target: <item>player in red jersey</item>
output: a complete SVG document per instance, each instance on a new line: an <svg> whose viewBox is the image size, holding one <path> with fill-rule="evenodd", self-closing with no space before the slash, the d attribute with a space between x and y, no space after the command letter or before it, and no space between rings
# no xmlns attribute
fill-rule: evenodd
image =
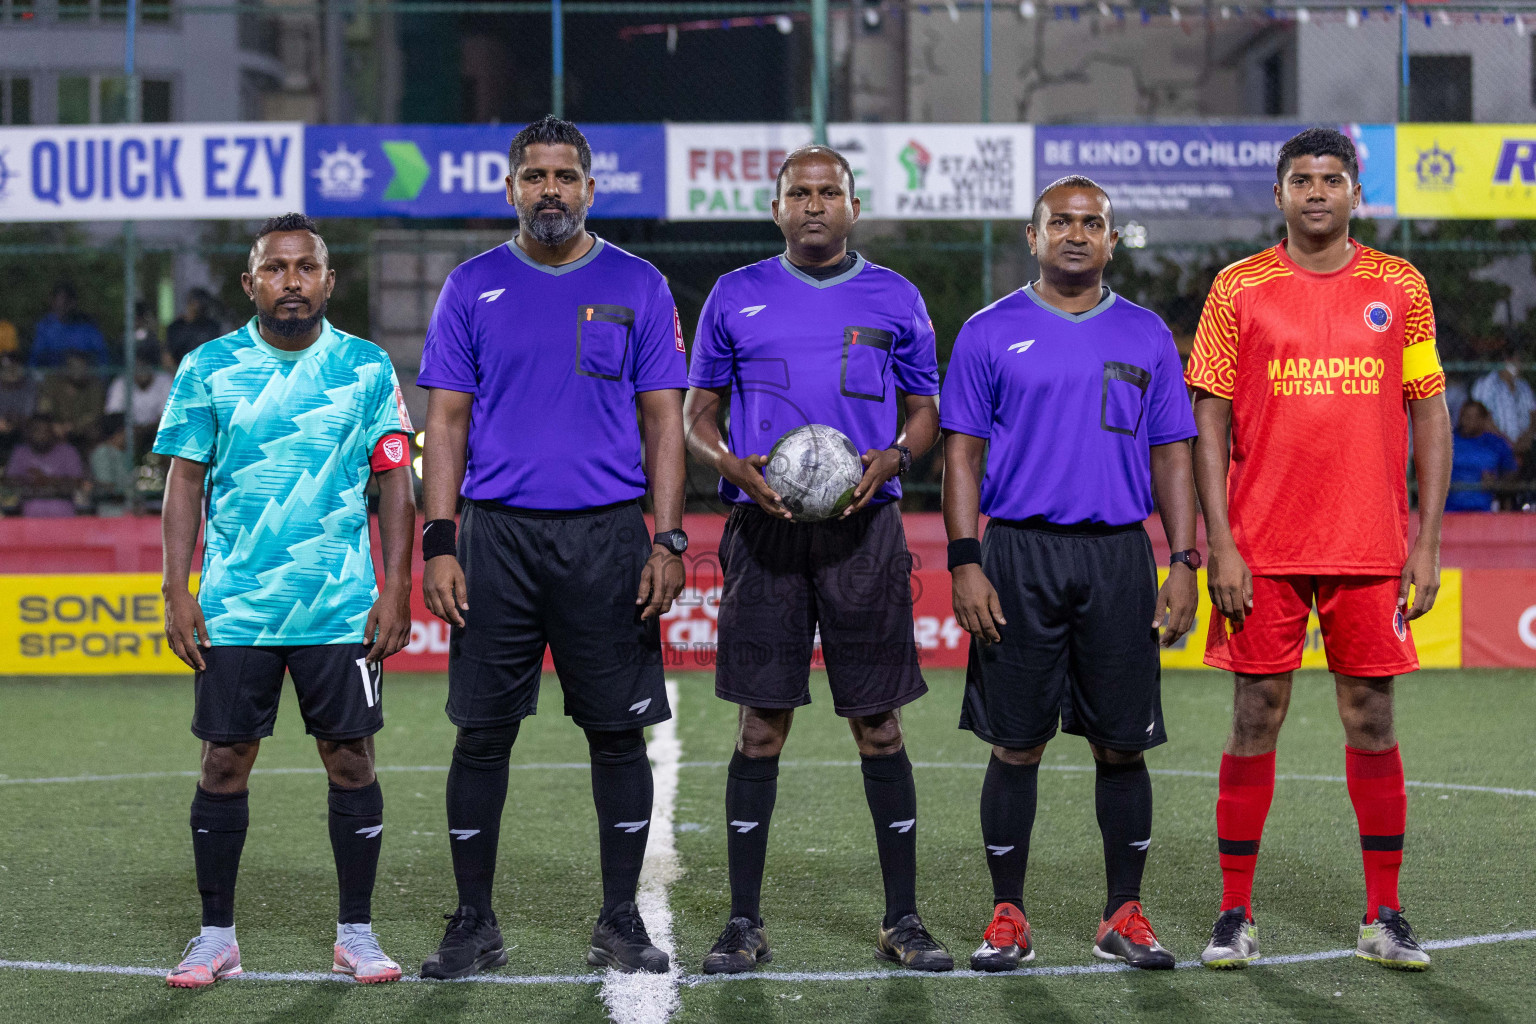
<svg viewBox="0 0 1536 1024"><path fill-rule="evenodd" d="M1236 673L1233 724L1220 768L1217 829L1223 884L1221 912L1202 960L1209 968L1241 968L1259 957L1251 900L1258 846L1274 790L1276 744L1301 658L1308 614L1315 599L1346 738L1346 780L1359 825L1368 893L1356 955L1389 967L1422 971L1430 962L1401 913L1397 890L1406 818L1405 781L1392 719L1393 678L1419 667L1408 623L1431 609L1438 589L1441 520L1449 479L1451 437L1428 288L1414 266L1351 240L1348 221L1361 196L1355 147L1338 131L1314 127L1290 139L1279 152L1275 196L1288 228L1284 242L1222 270L1205 305L1185 378L1194 391L1198 430L1194 467L1209 540L1209 586L1213 607L1205 661ZM1420 501L1419 536L1409 550L1406 480L1410 428Z"/></svg>

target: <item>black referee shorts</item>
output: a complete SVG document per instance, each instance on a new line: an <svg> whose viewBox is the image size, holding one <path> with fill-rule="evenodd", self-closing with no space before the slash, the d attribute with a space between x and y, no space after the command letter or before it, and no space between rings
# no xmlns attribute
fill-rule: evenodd
<svg viewBox="0 0 1536 1024"><path fill-rule="evenodd" d="M1160 699L1160 661L1156 630L1151 627L1156 601L1156 571L1150 541L1140 523L1123 527L1059 526L1032 519L1019 524L995 519L988 525L982 545L984 570L997 592L1005 623L1000 644L982 645L972 637L960 727L995 745L1011 749L1030 749L1054 737L1059 719L1063 731L1083 736L1096 745L1120 751L1144 750L1166 742Z"/></svg>
<svg viewBox="0 0 1536 1024"><path fill-rule="evenodd" d="M462 728L513 724L536 712L544 649L549 646L564 695L565 713L584 729L617 732L670 719L665 689L658 619L641 622L635 602L643 567L652 550L651 534L636 502L577 512L514 510L491 502L471 501L464 507L459 532L459 557L469 589L465 625L450 632L448 718Z"/></svg>
<svg viewBox="0 0 1536 1024"><path fill-rule="evenodd" d="M792 708L810 703L809 674L817 627L837 715L859 717L892 710L919 698L927 689L920 670L912 616L911 563L899 509L892 502L866 509L846 520L800 523L772 518L754 505L738 505L730 515L719 546L724 583L719 610L716 687L717 696L741 705L762 708Z"/></svg>
<svg viewBox="0 0 1536 1024"><path fill-rule="evenodd" d="M306 732L320 740L343 742L372 735L382 728L382 666L365 661L371 645L354 643L328 645L292 646L217 646L201 649L206 667L194 676L194 712L191 730L198 739L221 744L243 743L272 736L285 673L291 674Z"/></svg>

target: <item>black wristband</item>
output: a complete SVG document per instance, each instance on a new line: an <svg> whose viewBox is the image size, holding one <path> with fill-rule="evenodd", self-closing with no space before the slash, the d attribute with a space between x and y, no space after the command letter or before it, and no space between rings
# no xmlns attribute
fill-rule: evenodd
<svg viewBox="0 0 1536 1024"><path fill-rule="evenodd" d="M980 541L975 538L963 538L949 541L947 550L948 554L948 569L952 571L963 564L982 564L982 551Z"/></svg>
<svg viewBox="0 0 1536 1024"><path fill-rule="evenodd" d="M424 561L443 555L457 555L456 532L456 522L452 519L438 519L427 522L423 528L422 550Z"/></svg>

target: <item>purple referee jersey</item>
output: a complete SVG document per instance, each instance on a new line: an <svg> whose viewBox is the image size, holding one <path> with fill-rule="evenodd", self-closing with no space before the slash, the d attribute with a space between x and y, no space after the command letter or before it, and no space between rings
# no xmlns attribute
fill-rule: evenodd
<svg viewBox="0 0 1536 1024"><path fill-rule="evenodd" d="M466 261L451 272L441 291L426 337L417 385L474 394L468 441L468 460L462 495L532 510L578 510L640 498L646 487L635 399L637 392L686 388L685 354L676 309L663 275L649 263L597 238L588 253L572 263L550 268L531 259L512 241Z"/></svg>
<svg viewBox="0 0 1536 1024"><path fill-rule="evenodd" d="M958 334L941 396L941 427L990 441L980 499L982 512L990 517L1019 520L1040 516L1059 526L1087 522L1122 526L1146 519L1153 509L1149 447L1194 437L1196 429L1178 355L1170 331L1157 315L1116 295L1106 287L1098 305L1083 314L1068 314L1048 304L1028 285L975 314Z"/></svg>
<svg viewBox="0 0 1536 1024"><path fill-rule="evenodd" d="M939 394L934 332L919 290L899 274L858 257L847 272L821 281L801 272L782 255L731 272L718 280L703 307L692 353L689 384L701 388L731 387L729 446L738 457L767 453L785 432L810 423L828 424L847 435L859 451L888 448L897 435L897 391L920 395ZM718 491L725 502L751 504L751 499L723 478ZM893 477L874 498L877 503L901 497L900 483Z"/></svg>

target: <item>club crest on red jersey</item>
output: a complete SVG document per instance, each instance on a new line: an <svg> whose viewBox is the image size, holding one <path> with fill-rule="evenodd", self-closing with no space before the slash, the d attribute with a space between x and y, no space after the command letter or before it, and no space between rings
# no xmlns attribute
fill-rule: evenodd
<svg viewBox="0 0 1536 1024"><path fill-rule="evenodd" d="M1401 610L1395 610L1393 616L1392 624L1394 632L1400 641L1406 641L1407 637L1407 628L1405 619Z"/></svg>
<svg viewBox="0 0 1536 1024"><path fill-rule="evenodd" d="M1384 302L1376 301L1368 304L1363 312L1366 325L1375 332L1384 332L1389 328L1392 322L1392 311Z"/></svg>

